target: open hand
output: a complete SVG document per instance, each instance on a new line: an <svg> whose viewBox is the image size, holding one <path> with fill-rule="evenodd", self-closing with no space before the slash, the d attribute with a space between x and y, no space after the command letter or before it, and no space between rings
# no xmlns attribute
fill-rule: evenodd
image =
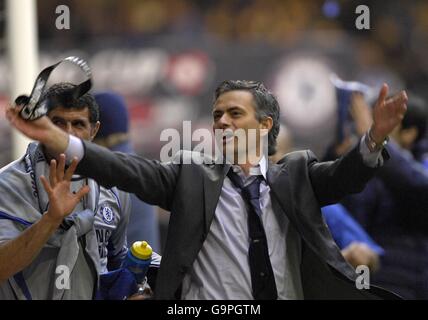
<svg viewBox="0 0 428 320"><path fill-rule="evenodd" d="M406 92L402 91L392 97L387 99L388 91L388 85L383 84L373 111L373 124L371 130L371 134L376 143L382 143L384 140L402 120L407 109L406 102L407 104L408 98Z"/></svg>
<svg viewBox="0 0 428 320"><path fill-rule="evenodd" d="M61 153L58 166L56 160L52 159L50 164L49 183L43 175L40 178L49 198L49 208L46 214L52 218L56 222L60 224L65 217L70 214L79 202L90 190L89 186L86 185L75 193L70 191L71 179L77 166L78 161L75 157L66 171L65 169L65 155Z"/></svg>

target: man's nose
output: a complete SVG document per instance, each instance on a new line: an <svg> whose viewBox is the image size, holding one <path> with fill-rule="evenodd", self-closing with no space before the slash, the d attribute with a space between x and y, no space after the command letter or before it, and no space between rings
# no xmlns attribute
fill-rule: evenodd
<svg viewBox="0 0 428 320"><path fill-rule="evenodd" d="M218 121L219 127L223 129L228 128L231 126L231 120L229 116L226 113L221 116L221 117Z"/></svg>
<svg viewBox="0 0 428 320"><path fill-rule="evenodd" d="M71 123L69 122L67 122L66 127L66 131L69 135L70 134L74 135L74 129Z"/></svg>

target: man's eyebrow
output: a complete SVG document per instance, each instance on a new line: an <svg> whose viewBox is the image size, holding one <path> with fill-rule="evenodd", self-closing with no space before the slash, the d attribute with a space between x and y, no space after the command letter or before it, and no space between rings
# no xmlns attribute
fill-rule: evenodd
<svg viewBox="0 0 428 320"><path fill-rule="evenodd" d="M232 107L227 107L226 110L221 110L215 109L211 112L213 113L218 112L227 112L232 111L241 110L241 111L245 109L239 106L230 106Z"/></svg>
<svg viewBox="0 0 428 320"><path fill-rule="evenodd" d="M80 118L70 119L72 120L68 120L65 118L60 116L56 116L56 115L52 117L52 120L70 121L73 122L89 122L89 120L84 117Z"/></svg>
<svg viewBox="0 0 428 320"><path fill-rule="evenodd" d="M226 110L229 111L234 111L238 110L240 111L244 109L245 108L243 108L239 106L232 106Z"/></svg>
<svg viewBox="0 0 428 320"><path fill-rule="evenodd" d="M65 120L63 117L57 116L56 115L52 117L53 121L54 119L57 120Z"/></svg>

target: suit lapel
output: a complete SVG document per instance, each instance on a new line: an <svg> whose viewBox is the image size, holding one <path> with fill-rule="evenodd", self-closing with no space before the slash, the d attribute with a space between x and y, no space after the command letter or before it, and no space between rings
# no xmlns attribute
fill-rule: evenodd
<svg viewBox="0 0 428 320"><path fill-rule="evenodd" d="M290 221L298 231L300 229L297 217L295 215L294 205L294 201L291 190L290 177L287 166L282 166L277 164L269 163L269 167L267 175L268 180L268 184L271 190L271 200L273 203L273 207L277 207L276 205L274 206L274 202L278 203L284 214L285 213Z"/></svg>
<svg viewBox="0 0 428 320"><path fill-rule="evenodd" d="M207 236L215 211L221 192L223 184L224 179L230 167L229 163L223 165L212 165L206 168L206 174L204 174L204 202L205 206L204 219L204 238Z"/></svg>
<svg viewBox="0 0 428 320"><path fill-rule="evenodd" d="M287 166L282 166L277 164L269 163L269 166L267 174L267 182L275 196L280 200L285 199L284 203L290 203L291 197L291 193L288 170ZM279 201L282 202L284 201Z"/></svg>

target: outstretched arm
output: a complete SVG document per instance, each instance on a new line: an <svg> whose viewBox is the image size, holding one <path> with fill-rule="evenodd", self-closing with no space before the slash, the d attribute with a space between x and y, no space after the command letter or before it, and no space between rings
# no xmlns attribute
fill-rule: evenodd
<svg viewBox="0 0 428 320"><path fill-rule="evenodd" d="M373 155L381 151L374 151L364 155L359 148L355 148L344 156L333 162L318 162L313 155L309 155L309 164L311 181L316 195L321 206L337 202L343 197L348 194L362 191L367 182L373 175L375 171L367 165L367 160ZM379 96L373 111L373 123L368 133L373 140L380 145L396 126L400 123L404 116L406 110L407 94L403 91L391 98L387 99L388 87L385 83L380 91ZM366 140L359 142L366 143Z"/></svg>
<svg viewBox="0 0 428 320"><path fill-rule="evenodd" d="M113 152L107 149L86 141L82 141L78 140L78 146L81 150L80 158L82 158L76 172L90 178L92 178L105 187L110 188L115 186L124 191L136 194L140 199L151 204L156 205L169 210L171 203L179 169L178 165L170 164L166 164L153 160L148 160L138 156L125 154L118 152ZM68 151L69 143L75 142L77 138L70 136L52 123L49 118L45 116L33 121L29 121L22 119L19 115L20 107L10 108L6 112L7 118L11 124L13 126L29 138L40 141L44 145L52 152L58 154ZM71 156L77 156L77 154L71 154ZM66 155L70 158L70 153Z"/></svg>
<svg viewBox="0 0 428 320"><path fill-rule="evenodd" d="M159 206L169 211L170 209L179 172L179 165L172 163L165 163L155 160L149 160L135 155L116 152L112 152L108 149L86 141L82 141L84 148L84 156L77 169L78 173L87 177L92 178L102 185L108 188L114 187L130 193L133 193L142 200L150 204Z"/></svg>

